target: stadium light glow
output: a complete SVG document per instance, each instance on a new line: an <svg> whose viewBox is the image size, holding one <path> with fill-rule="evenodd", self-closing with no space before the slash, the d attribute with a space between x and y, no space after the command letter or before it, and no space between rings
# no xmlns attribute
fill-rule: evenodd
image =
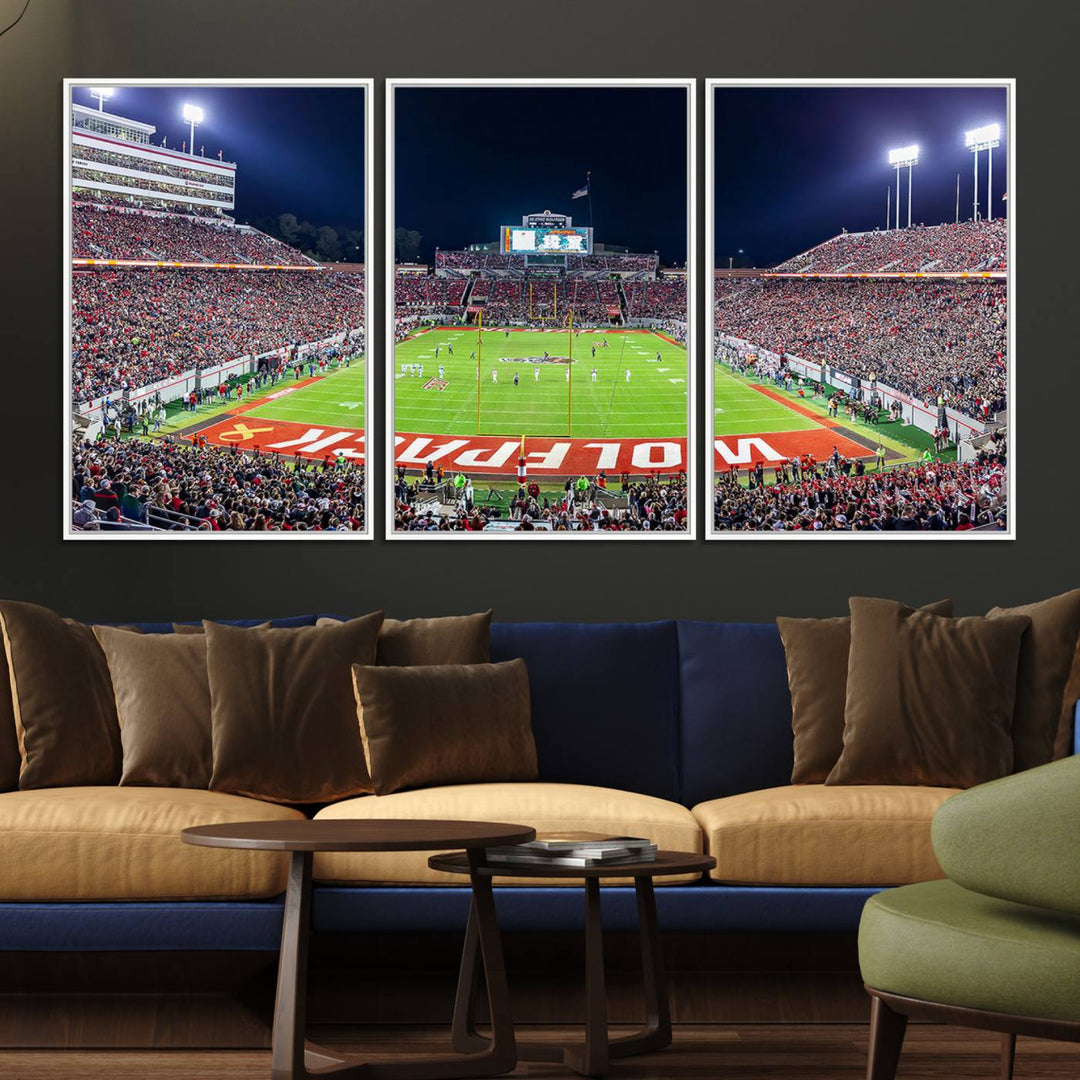
<svg viewBox="0 0 1080 1080"><path fill-rule="evenodd" d="M987 221L993 221L992 176L993 149L1000 145L1001 128L999 123L991 123L965 132L965 145L973 154L974 187L973 206L973 221L979 221L978 178L978 167L979 153L985 149L987 153L988 175L987 180Z"/></svg>
<svg viewBox="0 0 1080 1080"><path fill-rule="evenodd" d="M1000 124L994 123L965 132L965 145L970 148L977 144L998 143L1000 139Z"/></svg>
<svg viewBox="0 0 1080 1080"><path fill-rule="evenodd" d="M907 224L910 228L912 221L912 175L913 167L919 163L920 148L918 144L912 144L908 146L890 150L888 154L889 163L896 171L896 228L900 229L900 175L903 168L908 168L908 219Z"/></svg>
<svg viewBox="0 0 1080 1080"><path fill-rule="evenodd" d="M194 157L195 137L195 127L203 122L204 118L204 110L199 106L189 103L185 103L182 108L182 115L184 120L189 123L190 133L190 141L188 151Z"/></svg>
<svg viewBox="0 0 1080 1080"><path fill-rule="evenodd" d="M891 150L889 152L889 164L895 167L905 167L918 163L920 148L918 144L913 144L909 146Z"/></svg>
<svg viewBox="0 0 1080 1080"><path fill-rule="evenodd" d="M104 102L113 96L115 92L115 87L94 86L89 88L90 95L98 101L99 112L104 112Z"/></svg>

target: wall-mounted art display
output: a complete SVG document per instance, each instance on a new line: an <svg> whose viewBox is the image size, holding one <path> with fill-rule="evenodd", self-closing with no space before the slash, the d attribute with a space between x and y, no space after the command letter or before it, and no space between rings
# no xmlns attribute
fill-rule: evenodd
<svg viewBox="0 0 1080 1080"><path fill-rule="evenodd" d="M386 526L389 538L520 539L686 539L693 535L693 421L694 173L694 80L390 80L387 92L387 469L390 474Z"/></svg>
<svg viewBox="0 0 1080 1080"><path fill-rule="evenodd" d="M366 291L372 197L365 171L371 159L371 80L66 80L64 84L65 450L63 525L65 539L370 539L364 441L370 420Z"/></svg>
<svg viewBox="0 0 1080 1080"><path fill-rule="evenodd" d="M712 487L708 539L1012 539L1015 535L1015 398L1014 303L1011 282L1015 218L1012 81L895 81L880 82L708 81L706 91L710 332L706 415Z"/></svg>

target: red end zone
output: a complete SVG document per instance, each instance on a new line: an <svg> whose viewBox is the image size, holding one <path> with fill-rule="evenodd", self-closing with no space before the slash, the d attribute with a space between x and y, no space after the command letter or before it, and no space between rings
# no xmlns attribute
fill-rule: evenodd
<svg viewBox="0 0 1080 1080"><path fill-rule="evenodd" d="M247 450L258 448L264 452L279 452L284 455L323 459L328 453L360 461L364 460L364 434L362 430L263 419L246 415L242 412L200 430L198 434L207 438L210 443ZM190 441L191 436L184 436Z"/></svg>
<svg viewBox="0 0 1080 1080"><path fill-rule="evenodd" d="M733 436L714 439L714 471L726 471L733 467L746 468L762 464L767 467L803 454L812 454L817 461L824 461L836 447L845 458L871 457L871 451L836 431L823 429L773 433L757 436Z"/></svg>

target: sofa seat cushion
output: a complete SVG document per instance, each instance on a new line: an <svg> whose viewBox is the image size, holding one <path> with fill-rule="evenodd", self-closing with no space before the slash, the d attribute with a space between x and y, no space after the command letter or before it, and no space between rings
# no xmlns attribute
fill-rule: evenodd
<svg viewBox="0 0 1080 1080"><path fill-rule="evenodd" d="M865 906L859 930L860 969L866 985L882 991L955 1006L1051 1020L1080 1022L1080 916L1027 906L973 892L944 879L890 890L872 897Z"/></svg>
<svg viewBox="0 0 1080 1080"><path fill-rule="evenodd" d="M798 886L857 886L896 885L938 878L943 876L930 844L930 827L933 814L955 789L924 787L792 785L741 794L698 804L692 811L704 831L706 851L718 860L711 878L726 883Z"/></svg>
<svg viewBox="0 0 1080 1080"><path fill-rule="evenodd" d="M288 857L274 853L204 848L182 843L179 834L187 826L256 820L293 820L305 817L297 810L237 796L194 789L135 787L71 787L0 793L0 901L213 900L267 898L284 891Z"/></svg>
<svg viewBox="0 0 1080 1080"><path fill-rule="evenodd" d="M443 786L347 800L322 809L315 819L426 818L458 820L484 820L529 825L540 833L578 831L647 837L663 848L697 853L703 849L700 828L687 808L659 798L619 790L572 784L521 782ZM447 885L467 885L466 877L429 870L427 863L430 852L395 852L387 853L322 853L315 855L314 878L321 883ZM517 879L496 877L495 884L529 886L577 884L565 879ZM659 885L696 880L698 875L656 879ZM611 879L607 884L626 883L626 879Z"/></svg>

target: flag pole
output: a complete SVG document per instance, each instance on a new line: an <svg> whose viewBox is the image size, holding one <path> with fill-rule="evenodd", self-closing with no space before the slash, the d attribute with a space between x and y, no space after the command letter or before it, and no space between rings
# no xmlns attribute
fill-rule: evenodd
<svg viewBox="0 0 1080 1080"><path fill-rule="evenodd" d="M590 225L590 232L593 228L593 209L592 194L591 171L587 171L587 188L589 205Z"/></svg>

